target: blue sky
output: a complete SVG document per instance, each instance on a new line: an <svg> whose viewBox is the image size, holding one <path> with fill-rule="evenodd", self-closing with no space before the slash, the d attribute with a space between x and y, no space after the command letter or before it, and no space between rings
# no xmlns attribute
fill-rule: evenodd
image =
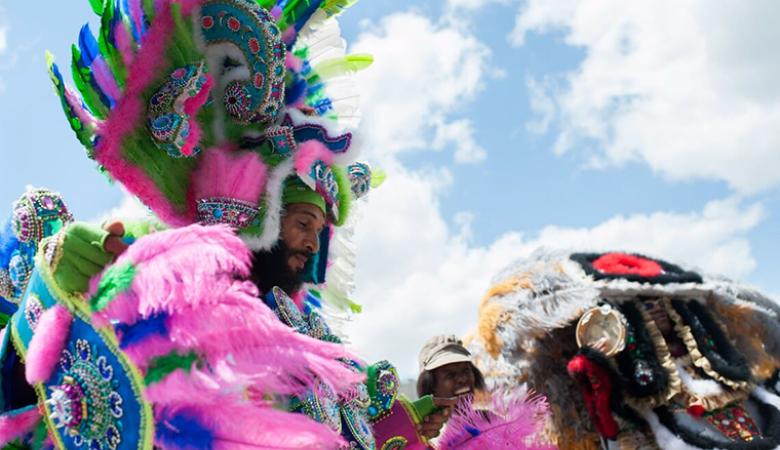
<svg viewBox="0 0 780 450"><path fill-rule="evenodd" d="M388 170L389 180L363 207L356 235L359 261L357 299L367 310L352 326L353 342L369 358L389 357L410 375L418 345L432 332L465 332L474 325L476 304L497 269L541 246L637 250L741 279L771 293L779 293L780 242L776 238L780 223L780 139L776 130L780 111L779 65L770 44L780 37L768 18L777 17L779 7L772 1L707 8L704 2L659 2L652 8L623 2L474 0L361 1L339 19L351 49L375 53L377 64L356 79L364 95L364 157ZM60 190L78 218L94 219L122 203L123 193L97 173L68 128L46 74L43 53L48 48L64 66L79 28L91 14L86 1L51 4L43 15L37 3L0 1L0 153L2 157L1 205L9 205L30 184ZM401 311L413 310L411 321Z"/></svg>

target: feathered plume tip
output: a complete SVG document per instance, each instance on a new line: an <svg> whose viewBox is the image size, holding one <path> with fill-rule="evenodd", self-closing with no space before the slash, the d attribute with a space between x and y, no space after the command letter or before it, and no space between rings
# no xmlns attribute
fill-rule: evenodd
<svg viewBox="0 0 780 450"><path fill-rule="evenodd" d="M228 148L213 148L205 151L198 169L193 175L193 190L195 199L218 197L240 200L245 202L257 204L264 189L267 179L267 167L256 152L235 150Z"/></svg>
<svg viewBox="0 0 780 450"><path fill-rule="evenodd" d="M554 446L542 443L538 435L542 428L548 412L548 406L545 397L522 395L516 392L506 394L494 393L491 407L489 411L474 409L470 399L458 405L440 441L439 450L486 450L510 448L524 450L553 450Z"/></svg>
<svg viewBox="0 0 780 450"><path fill-rule="evenodd" d="M363 378L337 360L352 357L339 345L318 341L297 333L279 321L271 310L257 298L257 288L249 282L235 279L249 274L250 253L241 240L225 226L194 226L156 233L137 240L102 277L96 293L90 300L97 322L115 324L121 346L137 366L146 372L147 379L160 384L178 368L194 374L184 382L193 382L196 372L201 384L234 391L242 386L263 392L278 394L299 394L319 380L340 392L349 389ZM173 389L161 389L161 395L176 395ZM209 367L208 371L197 371L198 367ZM157 401L168 401L158 396Z"/></svg>

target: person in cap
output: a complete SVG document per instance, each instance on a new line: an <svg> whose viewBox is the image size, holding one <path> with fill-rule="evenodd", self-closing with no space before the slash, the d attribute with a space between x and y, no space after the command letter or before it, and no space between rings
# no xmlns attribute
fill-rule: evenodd
<svg viewBox="0 0 780 450"><path fill-rule="evenodd" d="M472 395L485 390L484 377L478 368L473 364L470 352L465 347L460 339L453 335L439 335L431 338L425 343L419 354L420 373L417 382L417 391L419 398L429 395L442 398L450 398L468 395Z"/></svg>

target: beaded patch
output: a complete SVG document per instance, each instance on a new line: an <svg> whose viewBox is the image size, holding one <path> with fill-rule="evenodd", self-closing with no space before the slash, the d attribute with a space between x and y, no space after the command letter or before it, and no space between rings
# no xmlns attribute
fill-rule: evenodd
<svg viewBox="0 0 780 450"><path fill-rule="evenodd" d="M362 410L354 405L348 403L342 406L341 411L345 423L355 441L365 450L375 450L377 445L367 418L364 414Z"/></svg>
<svg viewBox="0 0 780 450"><path fill-rule="evenodd" d="M722 433L731 440L738 441L748 442L761 437L761 434L757 426L746 410L740 406L730 406L722 409L710 415L707 415L708 422L718 429Z"/></svg>
<svg viewBox="0 0 780 450"><path fill-rule="evenodd" d="M316 421L326 425L335 431L340 433L342 429L342 425L340 413L340 406L336 395L331 388L324 384L318 382L318 395L310 391L304 398L299 400L299 410Z"/></svg>
<svg viewBox="0 0 780 450"><path fill-rule="evenodd" d="M256 224L259 215L259 211L257 207L251 203L235 199L223 197L211 197L197 200L197 211L199 222L206 225L223 224L227 224L235 228L240 229Z"/></svg>
<svg viewBox="0 0 780 450"><path fill-rule="evenodd" d="M34 268L33 263L34 254L32 249L24 248L20 248L14 251L10 260L8 270L8 274L12 288L12 294L8 299L18 304L30 279Z"/></svg>
<svg viewBox="0 0 780 450"><path fill-rule="evenodd" d="M368 391L371 399L371 403L367 410L369 417L372 421L378 420L391 409L397 397L400 386L399 378L396 369L387 361L381 361L369 367L368 374Z"/></svg>
<svg viewBox="0 0 780 450"><path fill-rule="evenodd" d="M289 126L273 126L265 132L264 137L270 142L273 154L281 156L289 156L297 147L293 132L293 128Z"/></svg>
<svg viewBox="0 0 780 450"><path fill-rule="evenodd" d="M236 46L244 56L249 74L248 79L231 81L225 88L223 101L226 112L239 123L272 122L284 106L285 46L281 39L281 33L269 12L251 0L213 0L205 2L201 9L201 28L207 47L226 43Z"/></svg>
<svg viewBox="0 0 780 450"><path fill-rule="evenodd" d="M405 449L408 444L408 439L402 436L394 436L386 441L382 446L381 450L401 450Z"/></svg>
<svg viewBox="0 0 780 450"><path fill-rule="evenodd" d="M36 244L46 237L55 234L65 225L73 221L73 218L59 195L45 189L36 189L26 193L13 205L13 224L15 235L20 242L26 244Z"/></svg>
<svg viewBox="0 0 780 450"><path fill-rule="evenodd" d="M339 187L334 174L331 168L321 161L317 161L312 166L311 171L307 177L302 177L303 181L313 189L322 195L329 208L330 213L336 223L339 219Z"/></svg>
<svg viewBox="0 0 780 450"><path fill-rule="evenodd" d="M290 297L279 287L274 287L269 294L272 296L272 299L275 304L271 305L279 318L287 325L295 329L300 333L310 335L309 325L303 315Z"/></svg>
<svg viewBox="0 0 780 450"><path fill-rule="evenodd" d="M347 171L351 186L351 189L355 198L359 198L367 194L370 189L370 185L372 173L370 167L364 163L355 163L348 166Z"/></svg>
<svg viewBox="0 0 780 450"><path fill-rule="evenodd" d="M14 290L12 282L9 274L7 270L0 268L0 297L10 300L12 300Z"/></svg>
<svg viewBox="0 0 780 450"><path fill-rule="evenodd" d="M185 104L191 99L200 95L207 81L207 77L204 73L206 66L202 63L197 65L189 65L178 68L171 73L170 78L150 99L148 113L149 117L148 124L153 137L153 141L157 147L165 151L172 157L193 156L199 154L200 148L195 146L186 155L183 151L191 137L191 123L195 120L186 111Z"/></svg>
<svg viewBox="0 0 780 450"><path fill-rule="evenodd" d="M65 429L75 446L95 450L103 449L116 450L122 441L121 420L124 414L123 398L117 391L118 383L114 378L114 369L108 362L106 357L98 354L86 339L78 339L67 349L63 350L59 364L63 376L59 384L49 386L49 395L46 402L51 412L50 417L55 427Z"/></svg>
<svg viewBox="0 0 780 450"><path fill-rule="evenodd" d="M44 310L44 306L38 297L34 294L29 294L25 301L24 314L27 321L32 331L35 331L41 316L42 316Z"/></svg>
<svg viewBox="0 0 780 450"><path fill-rule="evenodd" d="M334 153L344 153L350 148L352 140L352 133L345 133L331 138L326 128L317 124L307 123L299 125L294 124L291 117L289 115L285 117L282 126L292 127L295 141L300 143L310 140L315 140L321 143Z"/></svg>

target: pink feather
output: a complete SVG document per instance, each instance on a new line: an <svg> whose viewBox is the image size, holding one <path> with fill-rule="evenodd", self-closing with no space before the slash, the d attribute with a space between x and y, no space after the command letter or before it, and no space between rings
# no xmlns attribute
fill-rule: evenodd
<svg viewBox="0 0 780 450"><path fill-rule="evenodd" d="M556 447L542 443L539 435L548 413L548 406L545 398L540 396L529 397L517 394L494 393L492 406L489 411L474 410L470 401L460 403L453 414L439 442L439 450L494 450L509 448L521 450L551 450ZM478 430L476 436L473 430Z"/></svg>
<svg viewBox="0 0 780 450"><path fill-rule="evenodd" d="M71 89L65 87L64 92L66 101L80 121L86 126L96 127L101 122L97 119L83 107L81 100L75 95Z"/></svg>
<svg viewBox="0 0 780 450"><path fill-rule="evenodd" d="M210 429L214 437L214 450L303 449L331 449L340 448L345 443L339 435L325 425L316 422L304 415L277 410L268 406L260 407L244 402L238 401L228 398L210 398L209 401L195 404L183 404L178 407L159 408L156 414L156 420L163 425L177 413L183 411L195 416ZM199 393L192 393L197 397Z"/></svg>
<svg viewBox="0 0 780 450"><path fill-rule="evenodd" d="M244 151L218 147L206 150L200 162L199 168L193 175L193 193L197 199L212 197L223 197L232 198L248 202L256 205L264 189L267 178L267 168L257 153L249 151Z"/></svg>
<svg viewBox="0 0 780 450"><path fill-rule="evenodd" d="M190 117L188 122L190 127L190 132L187 138L184 146L181 150L182 154L186 156L191 156L195 148L200 142L202 131L196 118L197 112L208 100L210 91L213 85L213 79L210 75L206 74L206 81L197 95L186 100L184 106L184 112Z"/></svg>
<svg viewBox="0 0 780 450"><path fill-rule="evenodd" d="M40 421L42 417L37 407L33 407L20 412L8 412L0 415L0 446L4 446L17 439L33 431L33 429Z"/></svg>
<svg viewBox="0 0 780 450"><path fill-rule="evenodd" d="M113 99L117 100L121 97L121 92L112 73L111 72L102 56L95 58L91 66L93 74L97 83L104 92Z"/></svg>
<svg viewBox="0 0 780 450"><path fill-rule="evenodd" d="M173 226L180 226L194 222L195 216L194 205L189 204L186 210L181 211L162 194L148 175L125 159L122 154L122 142L144 119L145 106L141 100L143 93L154 83L166 60L165 54L174 26L170 3L157 1L156 6L157 13L143 41L134 63L128 70L127 84L124 93L107 119L98 129L102 138L95 152L96 159L109 173L155 212L160 219Z"/></svg>
<svg viewBox="0 0 780 450"><path fill-rule="evenodd" d="M122 58L125 67L129 67L133 64L136 49L134 40L130 32L126 27L124 23L120 22L113 28L118 50Z"/></svg>
<svg viewBox="0 0 780 450"><path fill-rule="evenodd" d="M43 313L29 346L26 363L26 379L30 385L47 381L57 364L70 334L70 328L73 318L65 307L59 304L50 308Z"/></svg>
<svg viewBox="0 0 780 450"><path fill-rule="evenodd" d="M129 6L134 26L140 33L143 28L142 23L144 16L141 4L142 0L129 0Z"/></svg>
<svg viewBox="0 0 780 450"><path fill-rule="evenodd" d="M258 289L249 282L234 279L249 274L250 252L240 239L225 226L193 226L156 233L139 239L117 261L117 265L132 264L136 271L131 287L117 296L96 317L102 324L114 320L127 325L159 313L166 313L167 339L155 339L127 347L126 352L139 367L145 368L151 358L163 355L175 349L185 352L194 349L214 368L227 359L233 360L217 378L231 376L245 384L266 392L298 393L318 379L338 391L347 390L363 378L337 360L351 357L342 346L319 341L297 333L278 320L273 312L256 297Z"/></svg>
<svg viewBox="0 0 780 450"><path fill-rule="evenodd" d="M303 60L290 52L286 53L285 63L286 67L290 70L297 73L301 72L303 65Z"/></svg>
<svg viewBox="0 0 780 450"><path fill-rule="evenodd" d="M331 165L335 156L333 152L328 149L323 143L315 140L308 140L298 145L298 149L295 155L295 166L296 172L300 175L309 175L312 165L319 160L327 165Z"/></svg>

